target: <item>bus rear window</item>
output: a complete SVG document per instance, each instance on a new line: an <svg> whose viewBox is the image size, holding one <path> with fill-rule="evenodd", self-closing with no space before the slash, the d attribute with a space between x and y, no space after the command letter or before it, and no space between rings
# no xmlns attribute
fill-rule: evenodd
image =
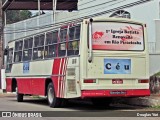
<svg viewBox="0 0 160 120"><path fill-rule="evenodd" d="M127 23L109 22L93 22L92 27L92 38L93 50L111 50L122 51L120 50L129 51L143 51L144 49L144 36L143 31L144 33L143 27L142 25Z"/></svg>

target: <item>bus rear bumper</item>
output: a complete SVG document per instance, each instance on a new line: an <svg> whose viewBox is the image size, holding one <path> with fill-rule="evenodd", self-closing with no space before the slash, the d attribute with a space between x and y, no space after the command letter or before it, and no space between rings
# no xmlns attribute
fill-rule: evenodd
<svg viewBox="0 0 160 120"><path fill-rule="evenodd" d="M139 97L150 96L150 90L148 89L138 89L134 90L82 90L81 93L81 98L87 98L102 97Z"/></svg>

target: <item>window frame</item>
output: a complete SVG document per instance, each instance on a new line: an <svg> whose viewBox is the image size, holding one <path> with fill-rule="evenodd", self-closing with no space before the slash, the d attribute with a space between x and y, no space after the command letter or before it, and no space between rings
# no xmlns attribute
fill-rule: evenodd
<svg viewBox="0 0 160 120"><path fill-rule="evenodd" d="M69 35L68 33L69 37L68 35L69 38L67 48L67 56L76 56L80 54L80 42L81 28L81 24L76 24L76 25L69 27L69 32L68 30ZM70 29L71 29L74 28L74 32L73 39L70 39ZM77 48L79 49L74 49L73 42L77 42ZM73 49L71 51L69 48L69 43L71 43L72 41L72 45ZM76 37L77 33L77 29L75 28L79 28L79 38L77 38L77 35ZM69 52L71 53L73 54L69 54Z"/></svg>
<svg viewBox="0 0 160 120"><path fill-rule="evenodd" d="M6 67L5 71L6 73L10 73L11 71L12 66L14 57L14 49L13 48L9 48L8 50L7 57ZM10 51L12 51L12 54L11 55L13 56L10 56ZM11 61L8 59L11 57Z"/></svg>
<svg viewBox="0 0 160 120"><path fill-rule="evenodd" d="M54 30L52 31L46 32L46 39L44 47L44 57L46 59L57 57L57 47L58 43L59 31L58 30ZM53 33L56 33L57 34L56 39L57 39L55 43L53 39L54 38L55 40L54 36L52 36L52 37L51 40L52 38L50 45L47 41L47 34L52 34L53 35ZM50 53L49 55L51 48L50 50L50 46L52 49L52 46L55 46L54 50L55 48L55 52L54 56L51 55L50 57ZM45 54L47 52L47 54L46 56ZM46 47L47 49L47 50L46 52ZM52 52L54 52L53 50ZM47 43L49 44L46 44Z"/></svg>
<svg viewBox="0 0 160 120"><path fill-rule="evenodd" d="M24 42L23 39L19 39L21 40L15 41L14 55L14 61L15 63L20 62L22 62L23 52L23 46ZM21 52L21 59L17 61L16 58L16 54ZM19 43L22 42L22 49L19 49L16 45L16 43ZM18 56L20 56L19 54ZM17 50L17 48L18 48L18 49Z"/></svg>
<svg viewBox="0 0 160 120"><path fill-rule="evenodd" d="M12 63L17 63L29 61L35 61L47 59L56 58L68 57L72 56L76 56L80 54L80 40L81 28L81 24L71 24L73 25L68 25L68 27L55 29L53 30L48 31L33 35L26 37L22 39L15 40L14 42ZM70 42L73 42L76 41L78 45L78 53L76 54L68 54L69 48L69 46L68 46ZM69 40L69 29L71 28L73 27L75 28L74 33L74 38L76 38L76 31L77 31L76 27L80 27L79 34L79 39L75 39ZM65 52L65 54L64 55L60 55L59 52L60 45L61 45L64 44ZM43 38L43 42L40 46L40 40L35 46L36 42L35 44L36 37L38 37L42 36ZM52 38L51 43L47 42L47 34L51 34L52 32L53 38L52 36L51 40ZM49 56L45 55L46 49L47 49L48 54L51 50L51 52L55 52L55 55ZM17 61L16 60L16 54L18 54L18 52L21 52L21 60ZM28 58L30 55L30 58L29 59L25 59L25 51L28 51ZM61 41L61 32L62 30L66 30L67 31L63 32L63 41ZM20 41L22 43L22 47L21 45L20 48L17 49L17 42L19 45ZM39 58L38 56L38 49L41 49L41 55ZM32 46L30 46L30 38L32 41ZM28 47L25 47L26 41L28 41L27 46ZM37 53L34 54L34 50L37 51ZM31 52L31 54L29 54L29 49ZM36 58L35 55L35 54L37 54ZM53 37L57 35L57 37ZM51 47L56 46L53 48ZM37 38L39 39L41 38ZM36 48L37 50L35 50Z"/></svg>
<svg viewBox="0 0 160 120"><path fill-rule="evenodd" d="M46 37L45 38L46 34L47 33L43 33L35 35L33 37L33 42L32 55L32 60L35 60L44 59L44 50L45 41ZM39 45L41 41L38 42L37 46L35 46L35 38L38 37L39 37L42 36L44 37L42 42L44 43L40 46L41 45ZM37 51L36 55L37 53L37 55L35 58L34 50L37 49L36 51ZM40 51L41 56L39 58L38 55L39 53L38 53ZM38 50L39 49L43 49L43 50Z"/></svg>
<svg viewBox="0 0 160 120"><path fill-rule="evenodd" d="M25 38L22 40L24 41L23 48L23 52L22 61L31 61L32 59L33 47L34 37L32 35L31 37ZM31 54L30 59L24 60L24 51L28 51L28 57L29 55L29 50L31 50ZM28 48L25 48L25 41L28 41ZM29 44L30 40L32 40L32 47L30 47L30 42Z"/></svg>

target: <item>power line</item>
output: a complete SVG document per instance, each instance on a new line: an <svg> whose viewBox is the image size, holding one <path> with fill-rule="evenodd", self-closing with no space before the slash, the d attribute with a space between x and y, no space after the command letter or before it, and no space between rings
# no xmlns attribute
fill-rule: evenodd
<svg viewBox="0 0 160 120"><path fill-rule="evenodd" d="M43 25L45 26L31 27L31 28L25 29L25 31L24 31L24 29L17 29L17 30L7 30L10 31L10 32L13 31L13 33L20 33L15 31L20 31L20 30L23 30L22 32L27 32L28 29L29 31L31 30L32 31L32 28L33 30L36 30L41 28L46 28L48 26L49 27L54 24ZM75 15L68 17L67 18L72 18L72 17L75 17ZM93 11L94 12L100 9L97 9ZM81 13L80 15L83 15L84 13ZM6 33L6 34L10 34L10 33ZM90 12L87 12L87 13L90 13ZM44 16L45 18L46 16ZM111 0L114 1L114 0ZM85 13L86 14L86 12ZM114 5L115 5L115 4ZM48 16L48 15L47 15ZM43 17L42 17L43 18ZM65 17L66 18L66 17ZM63 18L62 19L63 19ZM57 23L56 23L57 24Z"/></svg>
<svg viewBox="0 0 160 120"><path fill-rule="evenodd" d="M82 8L84 9L80 9L78 10L83 10L95 7L109 3L114 2L119 0L109 0L111 1L100 3L102 4L95 5L88 7ZM97 0L92 0L95 1ZM89 3L91 3L90 1Z"/></svg>
<svg viewBox="0 0 160 120"><path fill-rule="evenodd" d="M108 2L105 2L105 5L106 4L111 2L118 1L116 0L112 0ZM71 18L76 16L75 15L68 17L63 17L66 19L67 18ZM91 13L89 12L85 12L78 15L82 15L87 13ZM99 6L103 4L104 4L104 3L96 5ZM93 12L98 10L100 9L95 9L97 10L91 11ZM16 31L14 30L8 30L11 31ZM84 9L80 9L82 10L86 9L85 7ZM44 17L40 17L42 18L46 17L45 15ZM92 1L96 1L97 0L92 0ZM28 29L32 29L33 28L28 28ZM63 3L65 2L61 3L61 4L65 4ZM90 2L87 3L91 3L91 0ZM37 28L39 28L39 27L35 27ZM55 13L58 14L60 13ZM21 30L21 29L17 29L20 30ZM47 16L49 16L48 14ZM33 29L34 28L35 28L34 26ZM62 19L63 19L63 18L62 17ZM42 25L42 27L43 27L43 26ZM23 30L24 29L22 29L22 30Z"/></svg>
<svg viewBox="0 0 160 120"><path fill-rule="evenodd" d="M88 16L83 16L79 18L67 21L59 22L55 24L50 24L38 27L34 27L26 31L27 30L23 31L13 32L8 33L10 32L7 33L7 32L3 34L9 34L18 33L30 31L37 30L40 28L45 28L43 29L50 27L54 27L51 25L57 26L64 25L66 23L76 22L80 21L85 18L88 18L97 16L112 12L117 10L122 9L133 6L140 4L144 2L150 1L152 0L141 0L133 3L118 7L119 8L115 8L105 11L104 11L100 13L93 14ZM94 10L97 11L97 10L98 9ZM120 2L116 3L117 4ZM111 4L114 5L116 4ZM72 15L71 17L73 17Z"/></svg>

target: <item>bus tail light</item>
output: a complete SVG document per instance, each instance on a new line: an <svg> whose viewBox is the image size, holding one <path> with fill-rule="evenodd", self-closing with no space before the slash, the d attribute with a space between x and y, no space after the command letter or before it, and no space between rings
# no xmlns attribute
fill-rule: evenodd
<svg viewBox="0 0 160 120"><path fill-rule="evenodd" d="M96 79L84 79L84 83L96 83Z"/></svg>
<svg viewBox="0 0 160 120"><path fill-rule="evenodd" d="M138 83L149 83L149 80L147 79L142 79L138 80Z"/></svg>

